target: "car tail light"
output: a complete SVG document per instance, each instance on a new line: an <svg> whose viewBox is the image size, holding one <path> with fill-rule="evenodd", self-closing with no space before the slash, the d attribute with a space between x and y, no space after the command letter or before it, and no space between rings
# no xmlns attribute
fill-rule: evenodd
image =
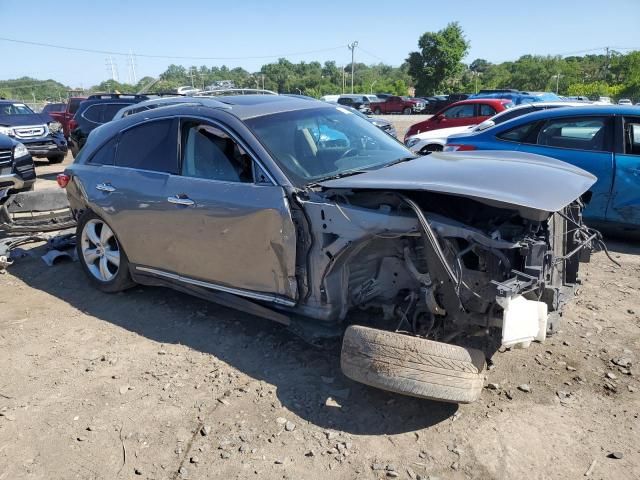
<svg viewBox="0 0 640 480"><path fill-rule="evenodd" d="M69 130L72 130L78 127L78 123L73 119L71 119L68 124Z"/></svg>
<svg viewBox="0 0 640 480"><path fill-rule="evenodd" d="M458 144L446 144L443 150L445 152L466 151L476 150L476 147L472 145Z"/></svg>
<svg viewBox="0 0 640 480"><path fill-rule="evenodd" d="M71 178L69 175L62 173L57 175L56 179L58 184L60 188L66 188Z"/></svg>

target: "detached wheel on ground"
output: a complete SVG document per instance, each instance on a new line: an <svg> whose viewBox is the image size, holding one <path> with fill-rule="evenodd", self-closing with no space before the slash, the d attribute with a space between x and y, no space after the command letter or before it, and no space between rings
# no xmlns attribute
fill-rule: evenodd
<svg viewBox="0 0 640 480"><path fill-rule="evenodd" d="M54 154L56 155L51 155L47 156L48 161L52 164L56 164L60 163L64 160L65 156L65 154Z"/></svg>
<svg viewBox="0 0 640 480"><path fill-rule="evenodd" d="M92 284L101 291L108 293L118 292L129 288L135 285L130 276L128 259L115 234L106 222L91 211L87 211L80 218L77 225L76 240L77 254L82 267Z"/></svg>
<svg viewBox="0 0 640 480"><path fill-rule="evenodd" d="M477 400L483 388L485 357L481 351L372 328L354 325L348 327L344 336L341 357L341 369L346 376L358 382L385 390L421 398L456 403L469 403Z"/></svg>

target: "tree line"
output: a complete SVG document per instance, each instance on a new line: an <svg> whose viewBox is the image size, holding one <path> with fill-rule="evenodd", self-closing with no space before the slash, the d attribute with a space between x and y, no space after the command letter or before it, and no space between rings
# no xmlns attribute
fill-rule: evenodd
<svg viewBox="0 0 640 480"><path fill-rule="evenodd" d="M472 93L481 88L512 88L528 91L557 91L562 96L584 95L594 99L603 95L619 98L624 97L640 101L640 50L624 53L611 50L598 55L570 56L566 57L556 56L525 55L515 60L495 64L480 58L467 63L462 62L469 50L470 43L458 23L454 21L438 32L426 32L419 38L416 51L410 52L402 65L395 67L381 63L370 65L358 62L354 66L354 93L371 93L382 92L400 95L414 94L418 96L453 93ZM158 78L144 77L134 85L107 80L90 88L87 92L167 92L186 85L202 88L221 82L231 82L238 88L262 88L282 93L302 94L314 97L351 92L351 64L339 65L334 61L294 63L281 57L277 61L263 65L257 72L250 72L242 68L230 68L226 66L186 66L171 64ZM27 102L64 100L68 96L69 87L54 80L38 80L27 76L19 79L0 81L0 97L20 99Z"/></svg>

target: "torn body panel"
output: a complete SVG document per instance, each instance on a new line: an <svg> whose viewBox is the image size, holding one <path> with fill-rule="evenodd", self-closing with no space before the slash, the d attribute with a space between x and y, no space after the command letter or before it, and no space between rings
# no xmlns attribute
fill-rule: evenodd
<svg viewBox="0 0 640 480"><path fill-rule="evenodd" d="M357 190L332 188L297 200L312 227L305 256L308 294L294 307L298 313L328 322L345 320L349 312L358 309L378 308L386 319L403 325L402 329L437 339L473 327L492 328L511 322L505 342L514 342L514 312L536 312L536 316L527 315L525 332L538 328L539 303L544 305L545 327L547 311L558 311L564 298L560 293L576 281L576 270L568 267L576 256L564 257L569 251L589 247L584 237L567 236L567 221L557 213L540 212L538 220L521 217L518 207L490 207L474 199L432 192ZM579 205L574 208L573 216L580 211ZM515 305L510 312L504 313L510 305Z"/></svg>

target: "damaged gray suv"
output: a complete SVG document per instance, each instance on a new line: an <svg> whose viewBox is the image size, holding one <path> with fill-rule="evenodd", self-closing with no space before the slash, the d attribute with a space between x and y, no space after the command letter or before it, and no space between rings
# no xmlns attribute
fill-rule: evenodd
<svg viewBox="0 0 640 480"><path fill-rule="evenodd" d="M596 179L592 175L566 163L535 155L489 151L415 156L396 140L341 106L275 95L245 95L202 100L200 104L172 105L128 116L95 129L71 166L61 176L77 221L78 255L89 280L103 292L117 292L138 284L168 286L290 326L302 335L331 331L343 335L341 366L345 376L372 386L417 397L460 403L476 401L483 387L485 359L501 345L526 345L556 328L558 313L577 280L578 268L598 234L581 223L582 198Z"/></svg>

